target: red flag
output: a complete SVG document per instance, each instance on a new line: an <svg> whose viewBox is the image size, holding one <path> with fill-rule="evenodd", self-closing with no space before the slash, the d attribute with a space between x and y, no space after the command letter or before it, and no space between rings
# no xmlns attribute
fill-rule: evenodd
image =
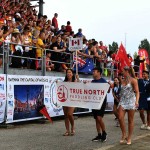
<svg viewBox="0 0 150 150"><path fill-rule="evenodd" d="M50 116L47 111L46 107L44 106L43 108L38 111L45 116L51 123L53 122Z"/></svg>
<svg viewBox="0 0 150 150"><path fill-rule="evenodd" d="M115 59L117 62L119 59L119 70L122 71L122 69L126 66L130 66L130 62L125 49L122 43L121 44L118 51L116 56Z"/></svg>

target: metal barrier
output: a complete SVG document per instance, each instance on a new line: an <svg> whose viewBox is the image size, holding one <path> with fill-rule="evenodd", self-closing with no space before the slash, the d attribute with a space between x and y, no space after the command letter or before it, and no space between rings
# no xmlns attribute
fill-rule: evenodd
<svg viewBox="0 0 150 150"><path fill-rule="evenodd" d="M53 53L60 53L61 55L65 54L63 55L69 55L70 59L70 61L68 62L61 61L51 60L52 63L59 64L65 64L69 65L69 69L72 65L72 55L71 53L61 52L57 52L54 50L48 49L44 49L44 53L42 52L43 50L42 48L38 48L39 49L41 50L42 57L40 58L36 58L36 55L34 58L29 56L25 57L21 51L21 50L16 51L16 52L20 52L21 55L19 56L15 55L15 51L13 54L11 49L10 47L11 45L15 45L19 46L32 48L32 50L34 49L38 49L36 48L38 47L30 46L21 44L17 44L12 42L10 43L3 43L3 54L0 54L1 55L3 56L3 63L2 67L4 75L5 74L7 74L8 69L11 65L12 58L20 59L21 61L23 60L28 62L26 63L30 63L27 61L37 61L41 62L41 69L40 69L42 72L43 77L46 73L46 52L49 51ZM11 66L14 68L16 67ZM18 67L20 68L24 67L22 66L23 67ZM32 68L27 68L30 69Z"/></svg>
<svg viewBox="0 0 150 150"><path fill-rule="evenodd" d="M3 54L0 54L1 55L3 56L3 66L2 64L3 73L6 74L8 73L8 70L11 65L13 57L14 58L22 60L20 61L24 60L25 62L25 59L28 64L29 62L29 60L34 62L39 61L37 62L41 62L41 68L40 70L42 71L42 75L45 76L46 72L46 52L49 51L53 53L60 53L62 56L62 54L67 55L69 55L70 59L69 62L66 62L58 60L59 61L53 60L49 60L53 63L58 64L64 64L69 65L69 67L70 69L73 65L73 55L74 55L73 53L61 52L56 52L55 50L47 49L44 50L44 53L42 52L43 50L44 49L40 48L37 49L40 49L41 51L42 57L40 58L33 57L35 58L28 56L29 57L25 57L21 54L23 54L22 51L20 56L13 55L15 54L13 53L12 52L12 51L10 47L11 45L15 45L19 46L32 48L32 50L37 48L38 47L32 46L30 46L11 42L9 43L3 43ZM116 70L114 67L114 62L113 64L110 60L110 63L112 63L110 67L104 67L103 63L101 63L103 71L104 73L104 70L107 70L109 73L110 78L113 79L115 75L115 71L118 72L116 67ZM94 59L94 61L93 60L95 67L96 65L96 61L95 61L97 59ZM26 69L30 69L32 68L27 68L26 66ZM139 72L136 72L136 74L139 74Z"/></svg>

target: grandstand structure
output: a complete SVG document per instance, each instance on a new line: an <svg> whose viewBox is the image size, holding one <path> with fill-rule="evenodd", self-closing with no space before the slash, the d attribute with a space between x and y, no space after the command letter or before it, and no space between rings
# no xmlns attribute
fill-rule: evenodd
<svg viewBox="0 0 150 150"><path fill-rule="evenodd" d="M29 0L32 2L37 2L39 5L39 13L43 15L43 10L44 0Z"/></svg>

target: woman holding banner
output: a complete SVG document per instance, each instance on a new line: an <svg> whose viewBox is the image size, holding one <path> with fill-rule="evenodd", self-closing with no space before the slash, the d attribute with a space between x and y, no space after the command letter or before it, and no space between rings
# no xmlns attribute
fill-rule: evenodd
<svg viewBox="0 0 150 150"><path fill-rule="evenodd" d="M72 135L72 137L75 133L74 123L74 119L73 115L75 107L74 109L74 107L70 107L64 106L63 108L65 119L65 123L66 131L63 135L63 136L67 136ZM66 75L64 81L65 82L77 82L79 81L79 77L77 74L76 77L73 73L73 70L71 69L67 69L66 71ZM70 124L71 126L71 133L70 130Z"/></svg>
<svg viewBox="0 0 150 150"><path fill-rule="evenodd" d="M121 84L120 101L118 107L118 114L120 126L122 133L122 137L120 141L120 145L121 144L127 143L125 144L129 145L131 144L131 138L134 126L134 115L135 111L138 107L139 96L139 92L137 80L131 77L130 74L130 67L126 66L123 70L124 79L123 79ZM126 131L124 118L127 111L128 115L128 135L126 135Z"/></svg>

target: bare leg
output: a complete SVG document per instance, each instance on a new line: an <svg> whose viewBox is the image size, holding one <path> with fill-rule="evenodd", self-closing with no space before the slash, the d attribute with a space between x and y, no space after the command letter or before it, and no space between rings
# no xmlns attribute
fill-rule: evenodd
<svg viewBox="0 0 150 150"><path fill-rule="evenodd" d="M73 113L75 108L73 107L68 107L68 110L67 115L69 119L69 121L71 125L71 131L73 134L74 130L74 120Z"/></svg>
<svg viewBox="0 0 150 150"><path fill-rule="evenodd" d="M144 110L139 110L140 116L141 119L143 124L146 124L144 112Z"/></svg>
<svg viewBox="0 0 150 150"><path fill-rule="evenodd" d="M114 104L113 109L114 114L118 120L118 113L117 106L118 105Z"/></svg>
<svg viewBox="0 0 150 150"><path fill-rule="evenodd" d="M96 120L96 127L98 134L101 134L101 127L98 119L96 118L95 122Z"/></svg>
<svg viewBox="0 0 150 150"><path fill-rule="evenodd" d="M101 129L103 133L105 130L105 125L101 116L97 116L96 121L96 123L97 131L101 131ZM98 126L97 127L97 125L98 125Z"/></svg>
<svg viewBox="0 0 150 150"><path fill-rule="evenodd" d="M126 142L131 142L131 137L133 132L134 126L134 118L135 110L128 110L128 136L127 140L129 140Z"/></svg>
<svg viewBox="0 0 150 150"><path fill-rule="evenodd" d="M2 62L3 64L2 58L0 58L0 67L2 67Z"/></svg>
<svg viewBox="0 0 150 150"><path fill-rule="evenodd" d="M148 110L147 113L147 126L149 126L150 128L150 110Z"/></svg>
<svg viewBox="0 0 150 150"><path fill-rule="evenodd" d="M68 107L63 107L64 114L65 118L65 122L66 132L70 133L68 132L70 132L69 125L69 119L67 113L68 115Z"/></svg>
<svg viewBox="0 0 150 150"><path fill-rule="evenodd" d="M124 119L126 111L124 110L123 109L121 106L118 108L118 117L120 125L120 126L122 133L122 139L120 140L124 140L126 137L126 132L125 123Z"/></svg>

